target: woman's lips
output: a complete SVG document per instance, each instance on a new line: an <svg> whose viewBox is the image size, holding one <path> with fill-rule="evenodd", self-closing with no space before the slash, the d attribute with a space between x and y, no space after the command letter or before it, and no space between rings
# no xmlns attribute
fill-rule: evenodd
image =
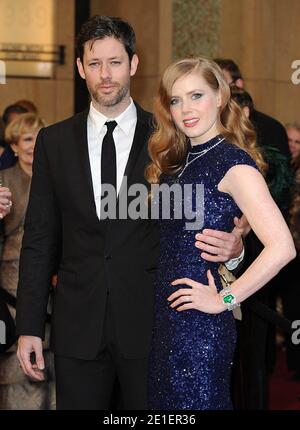
<svg viewBox="0 0 300 430"><path fill-rule="evenodd" d="M195 126L199 121L199 119L197 118L190 118L192 119L187 119L183 120L183 122L184 126L190 128Z"/></svg>

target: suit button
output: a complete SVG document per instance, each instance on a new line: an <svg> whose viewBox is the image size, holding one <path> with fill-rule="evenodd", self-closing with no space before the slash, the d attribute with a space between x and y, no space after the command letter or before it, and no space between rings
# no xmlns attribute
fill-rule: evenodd
<svg viewBox="0 0 300 430"><path fill-rule="evenodd" d="M111 254L107 254L106 256L105 254L105 259L107 260L111 260L112 259L112 255Z"/></svg>

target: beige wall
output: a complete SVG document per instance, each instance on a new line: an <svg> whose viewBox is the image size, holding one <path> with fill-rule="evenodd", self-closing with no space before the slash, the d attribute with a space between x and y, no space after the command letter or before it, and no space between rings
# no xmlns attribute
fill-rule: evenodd
<svg viewBox="0 0 300 430"><path fill-rule="evenodd" d="M137 39L137 51L140 61L137 73L132 82L132 96L138 102L147 110L152 110L153 97L157 89L158 82L161 72L170 61L172 48L172 17L171 10L172 0L112 0L108 1L104 0L91 0L91 15L99 14L103 15L118 16L128 21L133 27L135 31Z"/></svg>
<svg viewBox="0 0 300 430"><path fill-rule="evenodd" d="M50 43L66 45L66 64L62 66L56 65L55 79L19 79L7 78L5 85L0 85L0 112L2 113L5 107L21 98L32 100L38 107L41 115L48 124L65 118L73 114L73 99L74 29L74 0L14 0L12 4L7 0L1 0L1 14L0 21L3 30L4 23L12 23L5 28L5 36L7 40L0 40L0 42L10 41L16 43ZM15 26L23 20L25 10L27 19L23 26L19 24L16 32ZM43 8L48 13L42 14ZM30 30L32 25L34 34Z"/></svg>
<svg viewBox="0 0 300 430"><path fill-rule="evenodd" d="M209 13L214 15L214 22L217 27L218 37L217 55L234 59L239 65L245 78L247 88L253 97L257 108L277 118L283 123L297 119L300 120L300 85L293 85L291 81L292 70L291 65L293 61L300 58L300 0L221 0L210 4ZM182 39L190 34L189 22L194 22L196 16L200 16L199 7L204 10L208 3L204 2L201 7L201 0L109 0L91 0L91 13L118 16L128 20L133 26L137 35L137 47L140 58L139 70L133 81L132 92L134 98L151 111L153 99L161 73L174 56L176 49L176 26L180 23L174 22L178 14L175 9L182 2L191 6L183 9L185 15L180 19L186 24L182 27ZM193 27L193 39L197 39L202 49L208 44L207 37L211 37L203 28L200 19L198 37L194 33L198 27Z"/></svg>
<svg viewBox="0 0 300 430"><path fill-rule="evenodd" d="M253 97L258 109L274 116L284 123L300 119L300 85L294 85L291 81L292 70L291 65L294 60L300 59L300 0L221 0L220 50L219 55L234 59L239 65L246 81L246 87Z"/></svg>
<svg viewBox="0 0 300 430"><path fill-rule="evenodd" d="M211 6L213 13L217 14L218 38L219 49L218 55L233 58L240 66L246 81L246 87L253 96L257 108L276 117L283 122L300 119L300 85L293 85L291 81L292 70L291 65L293 61L300 58L299 42L300 38L300 0L220 0ZM132 82L132 96L147 109L151 110L160 75L174 54L174 34L176 10L173 6L178 7L178 0L91 0L91 15L98 14L118 16L128 20L134 27L137 37L137 49L140 59L138 71ZM13 0L0 0L1 3L11 4L24 3L31 13L40 13L32 9L34 4L49 2L54 4L53 19L53 43L62 44L67 46L66 65L57 67L56 79L8 79L7 85L0 85L0 112L8 105L20 98L32 99L39 107L42 115L49 124L73 114L73 90L74 0ZM184 16L187 24L181 30L189 32L189 16ZM196 16L192 7L184 11L186 15ZM189 0L189 4L194 5L202 4L200 0ZM2 26L5 16L1 8L0 23ZM199 45L202 37L207 37L199 30Z"/></svg>

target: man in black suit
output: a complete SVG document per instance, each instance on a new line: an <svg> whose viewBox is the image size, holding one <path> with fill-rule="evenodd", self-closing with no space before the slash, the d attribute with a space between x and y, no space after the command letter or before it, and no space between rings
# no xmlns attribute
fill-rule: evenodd
<svg viewBox="0 0 300 430"><path fill-rule="evenodd" d="M153 284L159 249L159 234L157 221L149 219L104 219L101 202L103 184L112 185L119 195L118 202L122 200L122 193L127 191L121 184L126 176L129 188L132 184L147 184L143 173L148 162L147 141L152 129L151 116L130 98L130 79L136 72L138 60L135 50L135 35L129 24L117 18L95 16L84 24L77 38L78 55L77 64L80 75L86 82L92 101L89 109L71 118L41 130L36 143L33 170L33 175L20 262L20 278L18 290L17 327L19 338L18 358L25 373L40 381L43 377L44 362L42 354L42 343L51 275L58 272L58 280L54 300L51 344L54 351L57 385L57 409L109 409L114 383L118 379L123 409L146 409L147 356L149 352L152 320ZM240 254L241 248L240 231L236 229L234 233L213 233L198 242L199 249L212 251L216 260L223 261ZM30 361L31 352L35 352L35 360ZM133 198L128 196L128 206Z"/></svg>

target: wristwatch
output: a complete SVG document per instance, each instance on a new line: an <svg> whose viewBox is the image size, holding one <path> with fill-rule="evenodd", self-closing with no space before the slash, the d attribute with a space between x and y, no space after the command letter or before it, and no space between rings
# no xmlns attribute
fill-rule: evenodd
<svg viewBox="0 0 300 430"><path fill-rule="evenodd" d="M227 310L230 311L240 306L240 305L237 301L235 296L234 295L231 291L230 287L226 287L220 291L220 293L222 300L223 304L227 306Z"/></svg>

